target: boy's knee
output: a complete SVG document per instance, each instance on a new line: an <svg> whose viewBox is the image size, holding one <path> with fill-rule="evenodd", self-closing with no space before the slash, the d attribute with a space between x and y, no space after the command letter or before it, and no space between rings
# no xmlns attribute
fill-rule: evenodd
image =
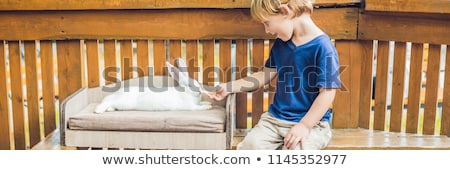
<svg viewBox="0 0 450 170"><path fill-rule="evenodd" d="M245 138L244 140L240 142L237 146L237 150L253 150L258 149L258 146L260 146L257 142L257 140L249 138Z"/></svg>

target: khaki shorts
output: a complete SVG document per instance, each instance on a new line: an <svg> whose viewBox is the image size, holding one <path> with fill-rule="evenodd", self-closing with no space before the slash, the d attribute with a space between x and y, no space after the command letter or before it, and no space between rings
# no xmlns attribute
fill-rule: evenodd
<svg viewBox="0 0 450 170"><path fill-rule="evenodd" d="M246 136L242 142L237 145L237 150L269 150L284 149L284 138L290 129L292 127L298 123L280 120L272 116L270 113L266 112L261 117L258 123ZM309 136L306 141L302 143L304 149L311 150L317 150L322 149L327 146L332 136L330 125L327 121L322 121L315 125L312 129ZM295 148L300 150L300 145Z"/></svg>

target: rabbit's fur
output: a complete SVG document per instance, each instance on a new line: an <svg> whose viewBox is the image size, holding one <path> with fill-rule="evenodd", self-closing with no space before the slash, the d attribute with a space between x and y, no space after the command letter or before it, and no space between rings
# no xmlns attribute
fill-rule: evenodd
<svg viewBox="0 0 450 170"><path fill-rule="evenodd" d="M212 108L211 103L201 101L201 93L205 91L197 81L189 78L187 72L185 62L181 59L177 59L178 65L183 71L180 70L169 63L166 63L171 77L178 81L179 86L158 88L154 87L142 87L134 86L122 88L115 92L105 97L99 105L95 109L95 113L103 113L108 111L123 110L121 111L130 110L155 111L172 110L206 110Z"/></svg>

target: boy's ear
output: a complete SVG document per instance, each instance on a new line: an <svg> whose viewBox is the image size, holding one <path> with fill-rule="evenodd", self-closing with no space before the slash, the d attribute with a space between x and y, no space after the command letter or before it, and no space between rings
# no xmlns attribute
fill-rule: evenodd
<svg viewBox="0 0 450 170"><path fill-rule="evenodd" d="M290 16L292 12L291 10L287 4L281 4L279 8L279 11L280 9L282 15L289 16Z"/></svg>

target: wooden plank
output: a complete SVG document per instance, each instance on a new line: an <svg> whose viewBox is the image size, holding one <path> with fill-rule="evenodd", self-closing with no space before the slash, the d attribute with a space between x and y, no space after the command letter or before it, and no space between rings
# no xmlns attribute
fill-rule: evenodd
<svg viewBox="0 0 450 170"><path fill-rule="evenodd" d="M387 90L388 67L389 55L388 57L389 47L389 42L385 41L380 41L379 40L378 45L377 65L376 76L375 99L374 116L374 129L377 130L384 130L385 126L385 118L386 110L387 102L386 104Z"/></svg>
<svg viewBox="0 0 450 170"><path fill-rule="evenodd" d="M10 135L10 125L9 121L10 119L9 115L8 98L7 86L6 71L6 62L5 49L5 45L4 41L0 41L0 89L0 93L6 95L0 95L0 150L8 150L11 148Z"/></svg>
<svg viewBox="0 0 450 170"><path fill-rule="evenodd" d="M351 42L347 41L336 41L335 45L339 56L339 64L342 66L347 67L347 69L340 73L341 87L337 92L335 98L333 105L333 128L349 128L351 123L352 118L351 109L351 93L350 89L352 88L351 79L351 57L352 47Z"/></svg>
<svg viewBox="0 0 450 170"><path fill-rule="evenodd" d="M372 95L372 91L373 79L372 75L373 67L373 61L374 57L373 52L373 40L360 40L361 56L361 63L360 92L359 123L359 127L367 129L371 128L370 127L370 120Z"/></svg>
<svg viewBox="0 0 450 170"><path fill-rule="evenodd" d="M86 40L86 47L87 59L87 63L88 69L87 67L88 81L88 87L96 87L100 86L99 60L98 49L98 40Z"/></svg>
<svg viewBox="0 0 450 170"><path fill-rule="evenodd" d="M408 99L406 127L406 133L417 133L418 129L417 130L418 124L420 104L420 96L422 77L423 50L423 44L413 43L411 49L410 72L408 92Z"/></svg>
<svg viewBox="0 0 450 170"><path fill-rule="evenodd" d="M362 69L361 71L362 63L362 55L365 55L367 51L363 51L367 48L363 46L362 42L352 41L347 41L350 42L351 48L352 49L350 53L350 70L344 66L341 65L340 69L339 70L341 73L346 70L351 72L350 73L350 88L349 86L345 84L341 84L341 85L344 89L345 90L350 91L350 101L351 105L350 110L351 115L350 116L349 124L348 126L352 128L357 128L359 123L359 117L360 97L361 89L360 91L361 85L361 77ZM368 44L372 45L371 43ZM368 54L371 55L371 53Z"/></svg>
<svg viewBox="0 0 450 170"><path fill-rule="evenodd" d="M149 41L147 40L137 40L137 61L138 73L138 77L148 76L149 74Z"/></svg>
<svg viewBox="0 0 450 170"><path fill-rule="evenodd" d="M222 39L220 40L219 41L219 70L220 76L219 74L220 83L223 83L231 81L231 47L232 41L230 40Z"/></svg>
<svg viewBox="0 0 450 170"><path fill-rule="evenodd" d="M406 43L402 42L396 42L394 50L395 54L394 55L394 64L392 86L392 95L390 119L390 131L395 132L400 132L401 130L404 101L404 89L405 81L404 83L405 77L405 71L406 65L405 67L406 57Z"/></svg>
<svg viewBox="0 0 450 170"><path fill-rule="evenodd" d="M450 33L448 30L448 25L450 25L450 15L417 15L408 13L406 14L378 13L370 13L368 12L360 14L358 33L358 39L375 40L391 40L405 42L427 43L444 44L450 44Z"/></svg>
<svg viewBox="0 0 450 170"><path fill-rule="evenodd" d="M64 41L57 41L57 50L58 72L59 96L59 100L62 102L67 97L74 92L78 90L82 87L82 70L81 56L82 58L81 51L81 45L80 40L66 40Z"/></svg>
<svg viewBox="0 0 450 170"><path fill-rule="evenodd" d="M26 73L26 84L27 102L28 124L29 137L30 143L30 147L35 145L41 141L40 130L40 126L39 113L40 111L38 89L38 81L37 66L37 62L36 45L35 41L24 41L24 47L25 53L24 53Z"/></svg>
<svg viewBox="0 0 450 170"><path fill-rule="evenodd" d="M264 87L262 87L252 93L252 127L254 127L258 122L262 115L264 111ZM264 40L260 39L254 39L253 41L252 54L252 65L252 72L254 73L262 70L264 66Z"/></svg>
<svg viewBox="0 0 450 170"><path fill-rule="evenodd" d="M188 65L189 76L194 79L197 80L198 80L199 65L198 62L198 40L187 40L186 43L186 61Z"/></svg>
<svg viewBox="0 0 450 170"><path fill-rule="evenodd" d="M427 64L426 81L425 103L424 110L423 133L424 134L434 134L435 130L436 109L437 107L438 88L440 67L440 45L429 44L429 52Z"/></svg>
<svg viewBox="0 0 450 170"><path fill-rule="evenodd" d="M0 10L89 10L96 9L94 10L105 9L159 9L182 8L231 8L250 8L251 1L247 0L173 0L169 1L165 0L135 0L131 1L127 0L109 0L89 1L67 0L29 0L25 2L21 1L0 1ZM317 6L322 6L337 5L341 6L351 4L360 3L362 0L316 0L314 4Z"/></svg>
<svg viewBox="0 0 450 170"><path fill-rule="evenodd" d="M108 84L110 84L118 81L117 77L118 69L117 71L116 56L116 41L114 40L104 40L104 69L103 73L102 73L105 79L105 83Z"/></svg>
<svg viewBox="0 0 450 170"><path fill-rule="evenodd" d="M248 9L199 9L195 10L175 9L170 10L104 10L82 11L29 11L25 12L11 11L0 11L0 28L8 28L9 32L0 32L0 39L5 40L35 40L56 39L60 40L69 39L173 39L179 40L214 39L247 39L251 38L264 39L275 38L271 35L265 33L263 25L257 21L253 20ZM313 18L318 26L334 39L356 39L358 14L358 8L324 8L315 10Z"/></svg>
<svg viewBox="0 0 450 170"><path fill-rule="evenodd" d="M10 72L12 103L14 136L15 148L17 150L22 150L26 149L25 137L24 118L24 105L22 89L23 84L22 83L22 78L21 65L20 42L18 41L8 41L9 50Z"/></svg>
<svg viewBox="0 0 450 170"><path fill-rule="evenodd" d="M182 58L182 51L181 44L181 40L170 40L170 44L169 49L170 49L169 54L169 61L173 64L175 64L175 59L180 58Z"/></svg>
<svg viewBox="0 0 450 170"><path fill-rule="evenodd" d="M56 129L56 122L55 118L56 114L55 103L55 92L54 73L53 50L52 45L52 41L40 41L41 62L42 78L43 107L44 119L44 132L45 136L49 135L53 131Z"/></svg>
<svg viewBox="0 0 450 170"><path fill-rule="evenodd" d="M154 64L154 75L167 75L167 70L163 69L165 68L166 56L166 52L165 41L163 40L153 40L153 46L154 58L153 56Z"/></svg>
<svg viewBox="0 0 450 170"><path fill-rule="evenodd" d="M247 75L247 54L248 48L247 43L247 39L240 39L236 40L236 71L235 75L236 79L240 79L246 77ZM245 92L243 93L237 93L236 96L236 128L239 129L247 129L247 93Z"/></svg>
<svg viewBox="0 0 450 170"><path fill-rule="evenodd" d="M202 62L203 60L203 84L211 86L214 86L214 82L215 78L214 73L215 69L214 64L214 51L215 45L214 40L204 40L203 42L202 40L203 57Z"/></svg>
<svg viewBox="0 0 450 170"><path fill-rule="evenodd" d="M133 60L132 45L132 41L130 40L121 40L120 43L120 50L121 66L120 71L121 69L122 80L127 80L133 78Z"/></svg>
<svg viewBox="0 0 450 170"><path fill-rule="evenodd" d="M394 12L404 12L427 13L443 13L450 14L450 8L449 1L447 0L434 0L430 1L416 0L406 0L408 1L400 0L366 0L365 3L365 10L367 11L371 11Z"/></svg>
<svg viewBox="0 0 450 170"><path fill-rule="evenodd" d="M450 47L448 46L447 45L446 58L446 63L444 83L444 91L442 107L441 124L441 130L440 134L450 136L450 89ZM1 77L0 79L1 81Z"/></svg>

